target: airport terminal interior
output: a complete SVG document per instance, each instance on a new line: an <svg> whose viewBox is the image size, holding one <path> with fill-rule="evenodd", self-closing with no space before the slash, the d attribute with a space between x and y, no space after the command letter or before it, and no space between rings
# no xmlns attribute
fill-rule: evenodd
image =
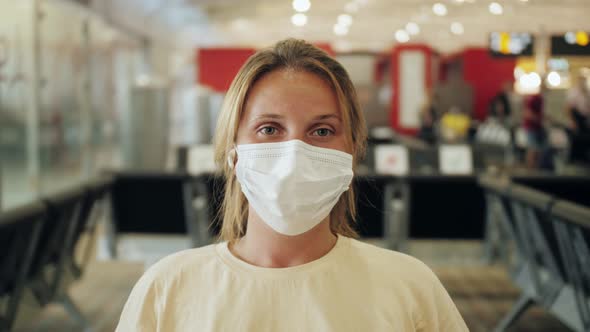
<svg viewBox="0 0 590 332"><path fill-rule="evenodd" d="M355 128L367 128L366 154L354 165L355 215L348 215L361 242L411 255L425 263L443 284L470 331L590 331L590 0L45 0L0 0L0 289L0 331L114 331L134 285L146 270L170 254L221 242L225 180L220 171L225 163L215 163L215 132L234 125L219 115L238 70L256 54L286 38L304 39L343 66L353 84L365 123L348 123ZM368 312L379 311L372 302L362 304ZM272 319L272 311L258 320Z"/></svg>

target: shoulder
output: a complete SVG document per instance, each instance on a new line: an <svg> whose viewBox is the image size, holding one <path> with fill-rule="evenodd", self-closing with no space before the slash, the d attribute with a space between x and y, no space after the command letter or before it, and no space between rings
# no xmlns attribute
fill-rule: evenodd
<svg viewBox="0 0 590 332"><path fill-rule="evenodd" d="M355 240L350 240L351 248L351 255L355 256L358 261L363 263L374 281L381 290L388 289L396 294L389 298L400 298L415 312L419 330L436 331L469 331L448 293L436 275L426 264L411 256L398 252L381 248Z"/></svg>
<svg viewBox="0 0 590 332"><path fill-rule="evenodd" d="M372 281L374 285L383 289L388 289L406 302L416 307L436 306L437 298L441 297L448 296L446 291L436 275L426 264L414 257L399 252L377 247L372 245L355 240L351 240L351 255L355 257L354 269L364 270L366 274Z"/></svg>
<svg viewBox="0 0 590 332"><path fill-rule="evenodd" d="M409 255L399 252L382 248L356 240L351 239L350 244L353 255L365 263L369 269L377 269L389 278L393 274L398 278L412 280L416 281L435 280L436 277L430 268L421 261Z"/></svg>
<svg viewBox="0 0 590 332"><path fill-rule="evenodd" d="M215 245L210 245L204 247L179 251L163 258L148 268L133 287L132 294L141 297L153 297L158 298L165 295L168 291L171 285L175 285L177 280L182 279L183 275L190 274L194 281L198 277L199 273L206 273L207 266L215 263L216 260Z"/></svg>
<svg viewBox="0 0 590 332"><path fill-rule="evenodd" d="M158 312L161 308L161 304L165 302L171 290L178 286L178 280L194 280L198 278L199 273L206 274L210 269L206 266L214 264L216 260L215 245L210 245L205 247L185 250L175 253L163 258L159 261L147 269L135 284L127 301L121 316L121 321L132 322L142 320L153 323L154 319L158 316ZM190 275L192 278L183 278L183 275Z"/></svg>
<svg viewBox="0 0 590 332"><path fill-rule="evenodd" d="M186 272L190 273L194 270L198 270L199 267L206 266L208 262L214 261L215 253L215 247L213 245L202 248L185 250L168 256L162 259L150 267L141 277L133 288L122 311L117 331L146 331L155 330L163 307L167 300L167 295L169 291L181 277Z"/></svg>
<svg viewBox="0 0 590 332"><path fill-rule="evenodd" d="M180 275L189 272L193 272L190 270L201 270L210 263L215 261L216 257L215 249L215 245L209 245L204 247L184 250L172 254L163 258L148 268L139 281L152 284L165 284L169 281L175 279Z"/></svg>
<svg viewBox="0 0 590 332"><path fill-rule="evenodd" d="M408 255L399 252L384 248L376 246L372 244L360 241L356 239L348 238L349 243L352 250L355 255L362 256L371 260L386 260L388 261L393 260L410 261L410 265L420 261Z"/></svg>

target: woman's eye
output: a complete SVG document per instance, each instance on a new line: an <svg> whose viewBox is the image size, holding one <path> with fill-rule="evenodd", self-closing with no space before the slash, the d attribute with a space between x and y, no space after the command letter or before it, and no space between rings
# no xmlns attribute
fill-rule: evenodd
<svg viewBox="0 0 590 332"><path fill-rule="evenodd" d="M263 127L260 131L262 134L267 135L273 135L277 133L277 129L274 127L266 126L268 127Z"/></svg>
<svg viewBox="0 0 590 332"><path fill-rule="evenodd" d="M333 132L329 129L325 128L322 128L315 130L314 134L315 136L319 136L323 137L331 135Z"/></svg>

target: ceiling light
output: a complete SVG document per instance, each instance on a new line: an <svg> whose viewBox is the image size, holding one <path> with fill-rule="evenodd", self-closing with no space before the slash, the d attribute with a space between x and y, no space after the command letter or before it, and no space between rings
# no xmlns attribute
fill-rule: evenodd
<svg viewBox="0 0 590 332"><path fill-rule="evenodd" d="M530 81L533 87L539 87L541 84L541 78L539 74L535 72L533 72L529 74Z"/></svg>
<svg viewBox="0 0 590 332"><path fill-rule="evenodd" d="M397 30L395 34L395 39L400 43L405 43L409 41L410 39L408 32L402 29L398 30Z"/></svg>
<svg viewBox="0 0 590 332"><path fill-rule="evenodd" d="M355 2L350 2L345 5L345 11L349 13L356 13L358 10L358 4Z"/></svg>
<svg viewBox="0 0 590 332"><path fill-rule="evenodd" d="M576 34L573 32L567 32L564 37L565 41L569 44L576 44Z"/></svg>
<svg viewBox="0 0 590 332"><path fill-rule="evenodd" d="M342 24L338 24L338 23L334 25L333 30L334 34L335 34L338 36L343 36L347 35L349 30L348 28L349 27Z"/></svg>
<svg viewBox="0 0 590 332"><path fill-rule="evenodd" d="M291 19L292 24L296 26L301 27L307 24L307 20L308 20L306 15L302 13L297 13L292 16Z"/></svg>
<svg viewBox="0 0 590 332"><path fill-rule="evenodd" d="M541 84L541 79L538 73L534 72L531 72L531 73L523 75L519 78L519 83L524 89L529 90L538 88Z"/></svg>
<svg viewBox="0 0 590 332"><path fill-rule="evenodd" d="M519 80L521 76L525 75L526 74L524 70L519 66L516 66L514 70L514 76L516 80Z"/></svg>
<svg viewBox="0 0 590 332"><path fill-rule="evenodd" d="M411 35L416 35L420 33L420 29L419 25L413 22L408 22L410 23L407 23L405 28L407 32Z"/></svg>
<svg viewBox="0 0 590 332"><path fill-rule="evenodd" d="M580 31L576 32L576 42L579 46L583 46L584 47L588 45L590 41L589 38L590 40L588 33L584 31Z"/></svg>
<svg viewBox="0 0 590 332"><path fill-rule="evenodd" d="M352 23L352 16L348 14L342 14L337 17L338 24L341 24L345 26L350 26Z"/></svg>
<svg viewBox="0 0 590 332"><path fill-rule="evenodd" d="M445 16L448 12L447 8L444 4L440 3L435 3L432 8L433 12L438 16Z"/></svg>
<svg viewBox="0 0 590 332"><path fill-rule="evenodd" d="M462 35L464 32L464 26L459 22L453 22L450 27L451 32L456 35Z"/></svg>
<svg viewBox="0 0 590 332"><path fill-rule="evenodd" d="M502 5L496 2L492 2L491 4L490 2L489 9L490 13L496 15L500 15L503 13L503 9Z"/></svg>
<svg viewBox="0 0 590 332"><path fill-rule="evenodd" d="M554 87L558 87L561 83L561 77L558 72L553 71L549 73L547 77L547 82L550 86Z"/></svg>
<svg viewBox="0 0 590 332"><path fill-rule="evenodd" d="M294 10L301 13L306 12L310 9L311 5L310 1L308 0L293 0L292 5Z"/></svg>

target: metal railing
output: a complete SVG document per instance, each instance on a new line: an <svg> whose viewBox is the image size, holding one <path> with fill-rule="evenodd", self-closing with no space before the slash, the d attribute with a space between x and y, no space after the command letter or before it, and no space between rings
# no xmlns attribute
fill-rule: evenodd
<svg viewBox="0 0 590 332"><path fill-rule="evenodd" d="M590 207L582 204L568 201L550 191L549 187L543 191L513 181L507 178L495 178L486 176L480 178L479 183L485 189L487 205L486 247L489 258L499 258L507 265L513 281L522 291L521 297L509 312L497 326L495 331L504 331L510 326L529 308L535 304L543 307L575 331L590 331L590 250ZM545 180L556 185L568 181L572 181L587 192L590 187L590 178L564 178L552 177L545 179L540 177L533 180L541 182Z"/></svg>

